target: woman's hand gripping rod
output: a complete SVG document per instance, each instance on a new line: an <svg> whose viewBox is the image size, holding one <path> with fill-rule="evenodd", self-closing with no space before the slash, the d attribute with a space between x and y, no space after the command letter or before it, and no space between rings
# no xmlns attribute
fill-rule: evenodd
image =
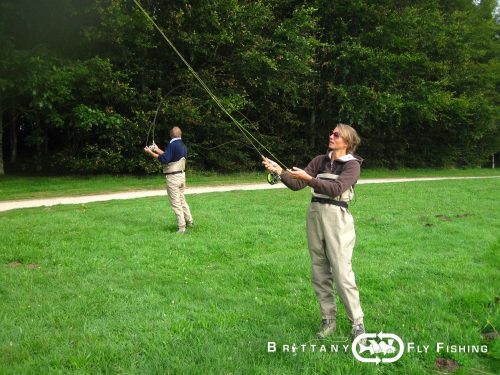
<svg viewBox="0 0 500 375"><path fill-rule="evenodd" d="M281 180L280 176L283 171L283 167L282 169L277 163L262 155L261 154L262 159L262 163L266 169L269 173L267 175L267 182L272 185L276 184Z"/></svg>

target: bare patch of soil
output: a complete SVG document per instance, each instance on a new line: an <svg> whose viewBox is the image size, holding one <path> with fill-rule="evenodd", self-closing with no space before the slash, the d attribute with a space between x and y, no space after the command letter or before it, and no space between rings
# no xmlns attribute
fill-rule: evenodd
<svg viewBox="0 0 500 375"><path fill-rule="evenodd" d="M437 358L435 363L436 369L440 371L450 372L454 372L461 366L455 360L447 358Z"/></svg>
<svg viewBox="0 0 500 375"><path fill-rule="evenodd" d="M17 261L13 261L7 264L8 267L11 268L16 268L22 266L22 263L20 261L16 260Z"/></svg>
<svg viewBox="0 0 500 375"><path fill-rule="evenodd" d="M436 215L436 217L444 221L452 221L451 217L450 217L446 215Z"/></svg>

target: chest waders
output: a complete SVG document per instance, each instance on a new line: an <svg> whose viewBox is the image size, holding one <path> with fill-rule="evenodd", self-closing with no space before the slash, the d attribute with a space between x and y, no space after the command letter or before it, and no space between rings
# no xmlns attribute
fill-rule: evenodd
<svg viewBox="0 0 500 375"><path fill-rule="evenodd" d="M346 309L347 315L353 324L363 323L363 314L360 303L359 292L356 284L351 262L356 237L353 218L348 209L348 203L354 198L354 188L350 188L337 197L332 197L312 191L312 200L307 215L307 232L308 244L311 260L312 283L319 302L323 319L336 319L337 312L334 285ZM340 176L332 173L323 173L315 176L320 179L334 181Z"/></svg>

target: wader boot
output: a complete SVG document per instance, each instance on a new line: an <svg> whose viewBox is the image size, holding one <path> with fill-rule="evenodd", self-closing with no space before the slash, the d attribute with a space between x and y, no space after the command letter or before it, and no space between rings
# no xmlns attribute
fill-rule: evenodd
<svg viewBox="0 0 500 375"><path fill-rule="evenodd" d="M335 332L336 328L336 320L334 319L323 319L322 322L320 330L316 335L318 339L324 339L330 336Z"/></svg>

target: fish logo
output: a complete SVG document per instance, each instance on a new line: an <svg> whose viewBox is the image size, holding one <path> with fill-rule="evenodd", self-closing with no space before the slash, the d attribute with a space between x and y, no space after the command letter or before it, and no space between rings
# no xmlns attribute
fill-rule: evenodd
<svg viewBox="0 0 500 375"><path fill-rule="evenodd" d="M395 362L400 359L404 352L404 344L401 338L395 334L379 332L379 334L369 333L362 334L356 337L351 346L354 357L360 362L371 363L388 363ZM360 354L368 351L371 356L375 355L375 357L373 358L361 356ZM396 354L395 341L397 343L398 349ZM385 357L394 353L395 355L391 357ZM370 345L365 345L367 340ZM381 359L379 355L384 355ZM377 336L379 340L376 340Z"/></svg>
<svg viewBox="0 0 500 375"><path fill-rule="evenodd" d="M393 345L394 339L389 339L387 343L383 341L382 341L378 343L374 340L369 340L370 345L364 345L360 343L360 348L359 352L360 354L366 351L369 351L371 355L381 353L385 355L389 354L390 353L395 353L396 349Z"/></svg>

